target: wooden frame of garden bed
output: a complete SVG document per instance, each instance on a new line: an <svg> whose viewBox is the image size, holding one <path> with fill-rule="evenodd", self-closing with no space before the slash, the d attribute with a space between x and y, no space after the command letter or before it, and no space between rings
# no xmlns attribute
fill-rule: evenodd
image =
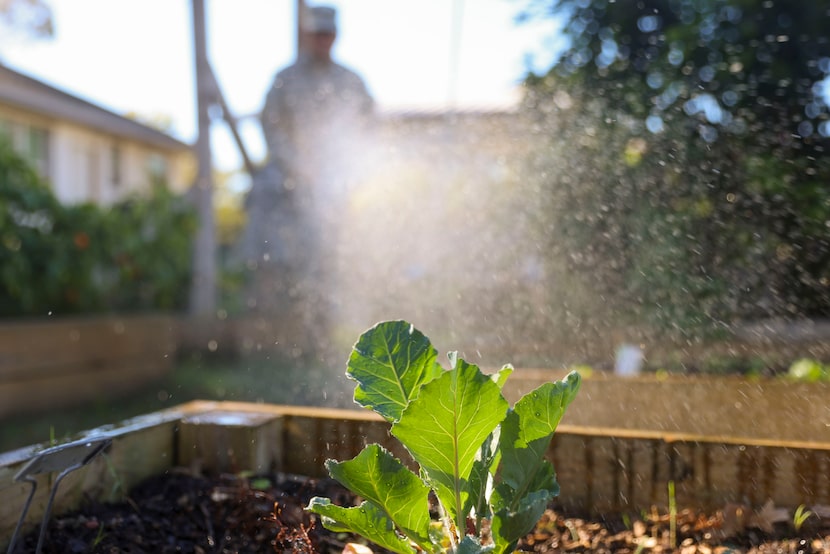
<svg viewBox="0 0 830 554"><path fill-rule="evenodd" d="M771 500L778 506L830 504L830 442L788 441L604 428L561 424L547 454L555 465L562 490L559 501L568 508L603 513L668 506L667 483L676 482L676 502L680 507L719 508L732 501L758 505ZM108 436L113 442L107 452L63 479L52 513L66 512L88 497L104 500L116 499L140 481L182 465L208 472L251 470L255 472L277 471L322 477L325 458L346 459L356 455L367 442L378 442L405 460L406 454L388 432L389 425L370 411L338 410L243 403L198 401L89 432L78 438ZM12 480L21 467L44 447L38 445L0 454L0 549L8 541L30 488ZM27 517L26 527L37 525L42 517L52 475L41 475L37 494Z"/></svg>
<svg viewBox="0 0 830 554"><path fill-rule="evenodd" d="M172 369L178 342L178 319L169 315L136 315L132 316L103 316L24 320L0 324L0 418L82 404L90 400L132 391L159 378Z"/></svg>

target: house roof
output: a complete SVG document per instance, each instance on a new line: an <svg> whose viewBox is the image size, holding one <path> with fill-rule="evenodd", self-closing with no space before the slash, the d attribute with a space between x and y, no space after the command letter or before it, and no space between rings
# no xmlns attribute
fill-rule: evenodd
<svg viewBox="0 0 830 554"><path fill-rule="evenodd" d="M0 64L0 103L52 118L68 121L121 137L134 140L167 150L191 149L191 146L158 130L107 110Z"/></svg>

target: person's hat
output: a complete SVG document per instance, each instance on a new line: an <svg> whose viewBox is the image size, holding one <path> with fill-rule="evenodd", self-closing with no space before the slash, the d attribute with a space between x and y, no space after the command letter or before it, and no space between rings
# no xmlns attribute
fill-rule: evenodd
<svg viewBox="0 0 830 554"><path fill-rule="evenodd" d="M336 10L332 7L324 6L310 7L304 12L301 21L302 29L307 32L316 33L336 33L337 29L336 20Z"/></svg>

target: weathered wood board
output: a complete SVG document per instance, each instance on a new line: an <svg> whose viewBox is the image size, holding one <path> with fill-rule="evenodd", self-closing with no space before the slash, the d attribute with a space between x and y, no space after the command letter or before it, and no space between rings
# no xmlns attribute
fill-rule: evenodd
<svg viewBox="0 0 830 554"><path fill-rule="evenodd" d="M690 376L674 375L662 377L651 375L622 377L607 373L596 372L583 379L579 393L564 415L562 422L569 425L617 429L641 430L715 437L740 437L769 440L830 442L830 382L809 383L792 381L784 378L748 379L736 376ZM567 372L560 370L515 370L504 387L504 395L511 403L543 383L564 377Z"/></svg>
<svg viewBox="0 0 830 554"><path fill-rule="evenodd" d="M73 318L0 324L0 418L79 404L98 397L129 392L161 376L172 369L177 346L178 320L171 316L152 316Z"/></svg>

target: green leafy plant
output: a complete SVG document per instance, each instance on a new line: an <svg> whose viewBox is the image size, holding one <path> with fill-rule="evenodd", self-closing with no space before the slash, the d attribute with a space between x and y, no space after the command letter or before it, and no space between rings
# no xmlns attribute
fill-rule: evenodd
<svg viewBox="0 0 830 554"><path fill-rule="evenodd" d="M560 419L578 391L582 378L574 371L560 381L546 383L523 397L511 409L501 390L513 368L506 366L491 376L449 352L450 370L446 370L436 361L437 353L426 336L404 320L380 323L363 334L355 344L348 363L347 376L357 382L354 398L357 403L375 411L392 424L390 433L400 441L420 468L417 474L380 445L371 444L350 461L327 460L326 466L331 476L365 500L357 507L336 506L328 498L314 497L306 509L321 516L322 524L331 530L356 533L391 551L407 554L414 551L467 553L480 552L512 552L521 537L531 530L559 490L553 466L544 456ZM430 513L430 498L433 494L438 506Z"/></svg>
<svg viewBox="0 0 830 554"><path fill-rule="evenodd" d="M677 535L676 531L677 527L677 507L675 485L675 481L671 480L668 483L669 512L670 534L670 548L675 549L677 545Z"/></svg>
<svg viewBox="0 0 830 554"><path fill-rule="evenodd" d="M0 137L0 317L9 317L99 313L115 311L127 313L162 310L179 310L185 307L187 295L182 293L189 285L191 278L191 244L197 225L195 214L185 198L175 195L161 183L153 183L149 194L128 198L108 207L88 204L61 205L46 181Z"/></svg>
<svg viewBox="0 0 830 554"><path fill-rule="evenodd" d="M788 377L794 380L809 382L816 382L830 379L830 371L827 366L816 360L807 358L803 358L794 362L789 368L788 373Z"/></svg>
<svg viewBox="0 0 830 554"><path fill-rule="evenodd" d="M807 509L805 505L801 504L796 509L793 516L793 525L796 532L799 532L806 521L808 519L813 515L813 512Z"/></svg>
<svg viewBox="0 0 830 554"><path fill-rule="evenodd" d="M90 550L93 551L100 545L106 536L104 529L104 524L99 522L98 532L92 542L90 546Z"/></svg>

